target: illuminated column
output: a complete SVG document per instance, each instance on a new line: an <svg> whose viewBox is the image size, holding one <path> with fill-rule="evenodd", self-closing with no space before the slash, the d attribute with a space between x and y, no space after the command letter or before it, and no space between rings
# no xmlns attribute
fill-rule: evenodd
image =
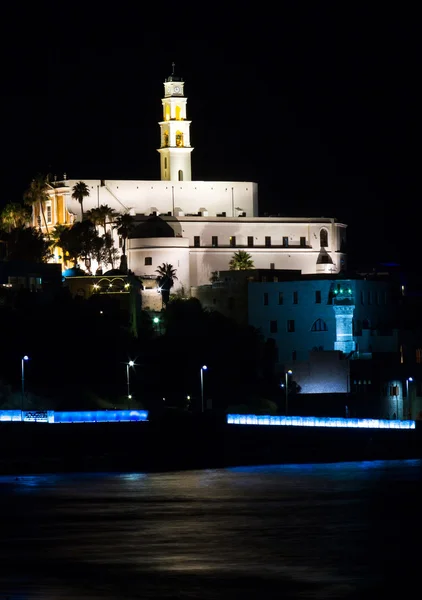
<svg viewBox="0 0 422 600"><path fill-rule="evenodd" d="M192 177L191 172L191 153L193 149L190 145L190 125L191 121L186 120L186 111L187 99L184 95L184 83L181 78L174 74L174 62L172 75L165 80L164 85L165 96L162 100L163 110L163 120L159 122L160 128L160 136L161 142L158 151L160 154L160 172L161 180L184 181L191 181Z"/></svg>
<svg viewBox="0 0 422 600"><path fill-rule="evenodd" d="M336 322L336 340L334 344L334 349L342 352L348 354L356 350L356 346L353 337L353 315L355 306L351 304L347 305L335 305L333 306Z"/></svg>

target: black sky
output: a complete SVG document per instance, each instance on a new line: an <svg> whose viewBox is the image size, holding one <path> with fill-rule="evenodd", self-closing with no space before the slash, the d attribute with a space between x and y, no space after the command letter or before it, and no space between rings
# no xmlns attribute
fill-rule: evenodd
<svg viewBox="0 0 422 600"><path fill-rule="evenodd" d="M313 3L313 9L301 3L280 3L272 12L248 13L242 4L243 13L209 12L208 5L198 6L196 15L169 12L154 29L148 25L158 21L140 8L136 13L122 10L106 15L103 11L69 15L67 5L50 5L46 12L29 15L2 40L3 171L1 202L19 201L31 177L39 171L76 178L104 178L159 179L158 143L163 81L171 72L171 62L175 60L177 73L184 77L191 128L193 178L201 180L251 180L259 183L260 212L293 216L333 216L349 224L351 262L401 260L418 252L420 190L418 184L420 127L419 110L420 48L417 15L396 7L396 13L343 3ZM32 18L44 28L40 36Z"/></svg>

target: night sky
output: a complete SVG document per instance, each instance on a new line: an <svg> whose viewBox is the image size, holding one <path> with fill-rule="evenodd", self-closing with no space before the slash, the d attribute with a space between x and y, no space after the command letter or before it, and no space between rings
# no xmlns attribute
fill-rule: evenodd
<svg viewBox="0 0 422 600"><path fill-rule="evenodd" d="M301 3L277 3L279 13L246 13L246 9L231 18L228 13L207 12L208 3L197 7L197 14L169 12L158 21L140 12L85 14L51 13L52 3L49 12L27 15L22 28L2 40L2 186L1 203L20 200L25 187L37 172L66 173L69 178L159 179L159 126L164 78L171 74L171 62L176 62L176 73L184 77L191 131L193 179L203 180L245 180L259 183L260 212L285 216L336 217L349 225L349 256L353 265L395 260L403 262L418 253L420 190L416 175L420 158L420 108L416 91L420 78L420 48L416 14L372 9L345 8L345 3L316 3L311 10Z"/></svg>

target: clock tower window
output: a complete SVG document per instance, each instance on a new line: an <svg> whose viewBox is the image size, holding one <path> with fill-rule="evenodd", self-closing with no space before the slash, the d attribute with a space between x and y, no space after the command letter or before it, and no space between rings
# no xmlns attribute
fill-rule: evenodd
<svg viewBox="0 0 422 600"><path fill-rule="evenodd" d="M184 137L182 132L181 131L177 131L176 134L176 146L179 147L183 147L184 145Z"/></svg>

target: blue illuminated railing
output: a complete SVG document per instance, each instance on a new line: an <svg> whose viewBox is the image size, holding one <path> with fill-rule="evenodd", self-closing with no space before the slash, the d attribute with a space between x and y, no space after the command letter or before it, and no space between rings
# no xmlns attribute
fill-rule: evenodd
<svg viewBox="0 0 422 600"><path fill-rule="evenodd" d="M341 418L329 417L311 417L255 415L227 414L227 424L244 425L264 425L287 426L341 428L358 428L381 429L415 429L415 421L409 420L404 421L396 420L370 419Z"/></svg>
<svg viewBox="0 0 422 600"><path fill-rule="evenodd" d="M122 410L108 411L104 410L96 411L71 411L61 412L36 410L32 411L8 410L0 410L0 421L14 421L58 423L85 423L108 422L129 422L127 421L137 422L148 421L148 411L142 410Z"/></svg>

